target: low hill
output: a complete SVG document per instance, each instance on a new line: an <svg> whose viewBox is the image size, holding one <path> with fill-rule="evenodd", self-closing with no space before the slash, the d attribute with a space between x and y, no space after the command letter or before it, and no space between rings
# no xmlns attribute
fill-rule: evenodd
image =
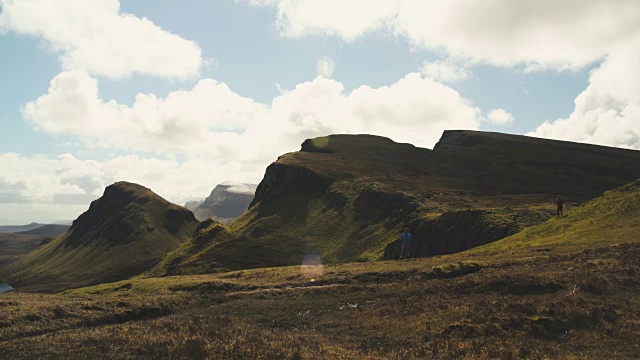
<svg viewBox="0 0 640 360"><path fill-rule="evenodd" d="M496 133L469 131L446 131L433 151L371 135L335 135L304 141L301 151L284 155L268 167L247 213L226 226L210 223L209 230L201 227L198 241L189 241L153 270L154 275L193 273L299 264L308 256L319 258L326 263L374 260L397 257L397 239L403 227L409 226L418 244L418 257L458 252L499 240L553 217L555 195L563 193L570 213L573 206L598 196L603 192L640 178L640 152L630 150Z"/></svg>
<svg viewBox="0 0 640 360"><path fill-rule="evenodd" d="M0 233L14 233L27 231L35 229L44 225L46 225L38 223L32 222L32 223L25 225L6 225L0 226Z"/></svg>
<svg viewBox="0 0 640 360"><path fill-rule="evenodd" d="M17 262L0 269L0 277L7 279L9 284L17 288L35 286L39 289L59 289L124 279L138 274L153 266L168 253L176 249L184 241L190 237L199 223L190 211L184 208L170 203L146 188L139 185L123 182L118 182L106 188L103 196L92 203L88 210L75 220L69 230L52 241L40 247Z"/></svg>
<svg viewBox="0 0 640 360"><path fill-rule="evenodd" d="M216 186L208 197L193 210L194 214L198 220L203 221L209 218L225 223L229 222L243 214L248 208L253 199L257 185L241 183L225 182Z"/></svg>
<svg viewBox="0 0 640 360"><path fill-rule="evenodd" d="M32 235L56 236L62 234L67 231L70 227L69 225L65 225L47 224L49 225L44 225L37 228L26 231L19 232L18 234Z"/></svg>

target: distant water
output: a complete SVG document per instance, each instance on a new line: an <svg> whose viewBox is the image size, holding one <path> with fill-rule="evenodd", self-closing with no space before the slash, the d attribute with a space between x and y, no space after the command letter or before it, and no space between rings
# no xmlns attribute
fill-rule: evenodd
<svg viewBox="0 0 640 360"><path fill-rule="evenodd" d="M15 289L7 284L0 284L0 293L3 293Z"/></svg>

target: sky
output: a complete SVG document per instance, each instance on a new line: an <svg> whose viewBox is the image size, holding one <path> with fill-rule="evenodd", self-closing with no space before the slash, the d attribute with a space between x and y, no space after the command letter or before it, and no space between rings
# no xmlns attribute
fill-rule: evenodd
<svg viewBox="0 0 640 360"><path fill-rule="evenodd" d="M627 148L640 149L640 3L636 0L429 0L0 0L0 225L74 220L115 181L130 181L144 185L173 203L204 199L215 185L224 181L259 183L267 166L282 154L298 150L304 139L338 133L369 133L431 149L445 129L470 129L501 132Z"/></svg>

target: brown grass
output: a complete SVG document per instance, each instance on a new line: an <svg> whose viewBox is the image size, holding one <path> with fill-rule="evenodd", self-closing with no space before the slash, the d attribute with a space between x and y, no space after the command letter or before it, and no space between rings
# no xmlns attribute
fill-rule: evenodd
<svg viewBox="0 0 640 360"><path fill-rule="evenodd" d="M89 288L62 295L9 293L0 296L0 358L6 359L107 357L117 359L157 358L178 359L307 359L425 359L555 358L566 359L638 358L640 351L635 339L640 330L640 244L630 243L558 255L541 252L515 259L502 259L487 256L447 257L325 267L314 281L299 267L254 270L217 275L134 280Z"/></svg>

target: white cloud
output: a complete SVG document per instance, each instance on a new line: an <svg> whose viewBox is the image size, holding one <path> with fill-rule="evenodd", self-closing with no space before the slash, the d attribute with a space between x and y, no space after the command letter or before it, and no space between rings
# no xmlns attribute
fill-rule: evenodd
<svg viewBox="0 0 640 360"><path fill-rule="evenodd" d="M393 19L393 15L398 11L399 0L351 0L347 1L341 0L236 0L236 2L247 2L255 6L276 6L278 10L277 25L283 35L298 37L316 34L338 36L348 41L352 41L366 33L389 25L389 21Z"/></svg>
<svg viewBox="0 0 640 360"><path fill-rule="evenodd" d="M529 135L543 137L621 147L640 149L640 35L636 40L613 50L601 67L593 71L590 77L589 86L575 99L575 109L569 117L551 122L546 122Z"/></svg>
<svg viewBox="0 0 640 360"><path fill-rule="evenodd" d="M148 187L168 200L182 205L189 199L202 199L208 195L214 185L228 179L239 181L256 182L265 170L245 167L234 163L212 162L205 157L196 158L180 163L173 160L154 158L142 158L135 155L123 156L100 162L81 160L69 154L51 157L41 155L24 156L13 153L0 153L0 223L43 222L75 219L82 212L88 208L89 202L101 196L106 186L121 180L135 182Z"/></svg>
<svg viewBox="0 0 640 360"><path fill-rule="evenodd" d="M92 143L98 141L95 146L122 148L132 150L169 152L176 151L197 153L201 150L199 144L206 143L213 146L208 152L216 152L216 147L233 140L237 135L235 131L243 129L251 123L255 117L267 111L265 106L233 93L226 85L210 79L202 80L190 91L176 91L163 100L153 95L140 94L136 96L134 106L130 107L119 104L112 100L106 101L99 97L97 80L91 77L83 70L72 70L57 75L51 82L49 92L36 100L25 105L23 112L25 118L36 128L49 134L58 135L74 135Z"/></svg>
<svg viewBox="0 0 640 360"><path fill-rule="evenodd" d="M420 70L425 75L437 81L445 83L452 83L461 81L469 78L473 75L470 71L449 61L437 61L433 62L425 62Z"/></svg>
<svg viewBox="0 0 640 360"><path fill-rule="evenodd" d="M514 120L513 115L503 109L499 108L501 109L495 109L491 110L487 116L489 122L494 125L505 125L513 122Z"/></svg>
<svg viewBox="0 0 640 360"><path fill-rule="evenodd" d="M623 43L640 30L640 3L636 0L566 0L559 2L555 0L525 1L501 0L354 0L350 1L284 0L258 1L248 1L254 5L276 6L278 10L277 24L284 36L299 37L320 34L334 36L350 41L366 33L381 30L388 30L405 37L418 48L444 51L451 56L495 65L508 66L527 64L530 69L551 68L562 69L582 67L605 56L613 45Z"/></svg>
<svg viewBox="0 0 640 360"><path fill-rule="evenodd" d="M410 74L389 86L374 88L363 86L346 95L342 83L322 77L303 83L273 99L272 104L261 104L232 92L225 84L211 79L201 80L191 91L177 91L164 98L139 94L132 106L121 105L112 100L104 100L99 97L97 81L80 69L61 73L52 80L48 93L29 103L23 109L24 117L36 128L48 134L77 136L89 146L107 147L138 151L153 152L166 155L180 153L192 156L206 153L210 157L227 161L255 159L258 155L262 165L284 152L296 149L305 138L333 133L373 133L424 146L433 146L444 128L475 128L479 126L480 111L472 107L454 90L416 73Z"/></svg>
<svg viewBox="0 0 640 360"><path fill-rule="evenodd" d="M0 0L2 11L0 15L0 28L20 34L35 36L44 39L51 48L60 55L60 61L65 69L86 68L93 75L115 78L127 77L134 73L171 78L189 78L197 75L204 63L201 54L201 50L197 44L165 31L146 18L139 18L130 14L120 13L120 0Z"/></svg>
<svg viewBox="0 0 640 360"><path fill-rule="evenodd" d="M342 3L311 0L252 0L252 5L273 6L278 8L277 24L284 36L297 37L321 34L337 37L348 41L367 33L386 30L393 34L405 37L415 49L435 51L447 59L471 65L482 64L511 67L524 65L527 71L548 70L576 70L598 61L606 60L591 75L589 87L575 100L575 109L569 117L545 123L529 135L640 149L640 105L639 94L640 52L640 2L636 0L565 0L516 1L510 0L372 0L362 4L348 1L349 6L362 6L359 10L350 11L348 17L332 16L343 11ZM428 64L422 71L433 78L446 82L448 68ZM323 11L313 11L319 6L324 6ZM369 6L378 11L369 12ZM509 117L500 117L505 122Z"/></svg>
<svg viewBox="0 0 640 360"><path fill-rule="evenodd" d="M335 63L331 57L326 56L319 59L316 65L316 74L317 76L321 76L327 78L332 78L333 76L334 71L335 67Z"/></svg>

